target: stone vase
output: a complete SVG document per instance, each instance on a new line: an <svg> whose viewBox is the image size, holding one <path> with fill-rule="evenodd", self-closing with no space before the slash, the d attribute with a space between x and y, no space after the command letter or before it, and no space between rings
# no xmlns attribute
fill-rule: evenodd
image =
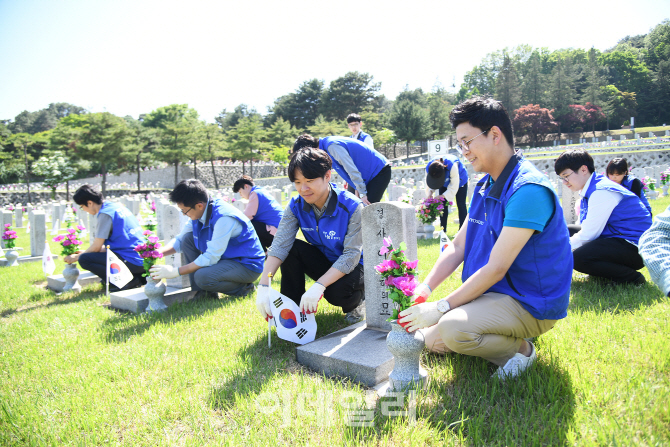
<svg viewBox="0 0 670 447"><path fill-rule="evenodd" d="M423 232L427 234L427 238L433 238L434 233L435 229L435 226L430 224L425 224L423 230Z"/></svg>
<svg viewBox="0 0 670 447"><path fill-rule="evenodd" d="M18 251L14 248L12 248L5 252L5 257L7 261L7 266L10 267L18 266L19 264L17 260L19 256L19 255Z"/></svg>
<svg viewBox="0 0 670 447"><path fill-rule="evenodd" d="M161 312L167 309L167 306L164 302L164 296L166 292L166 285L160 280L155 280L150 277L147 277L147 283L144 287L144 292L149 300L146 310L146 312Z"/></svg>
<svg viewBox="0 0 670 447"><path fill-rule="evenodd" d="M654 190L650 190L650 191L646 193L647 197L651 200L656 200L659 194L658 191Z"/></svg>
<svg viewBox="0 0 670 447"><path fill-rule="evenodd" d="M670 185L666 184L662 186L663 194L664 196L668 196L668 190L670 186Z"/></svg>
<svg viewBox="0 0 670 447"><path fill-rule="evenodd" d="M78 291L82 289L78 282L78 278L80 274L80 272L75 263L71 264L67 264L65 268L62 273L63 277L65 280L65 284L63 288L63 292L73 290Z"/></svg>
<svg viewBox="0 0 670 447"><path fill-rule="evenodd" d="M427 380L427 373L420 365L420 355L425 343L424 336L419 330L409 334L404 328L397 323L397 319L390 322L391 330L388 334L386 339L387 347L394 357L394 367L392 371L389 375L390 391L401 391L409 389L419 389L425 387Z"/></svg>

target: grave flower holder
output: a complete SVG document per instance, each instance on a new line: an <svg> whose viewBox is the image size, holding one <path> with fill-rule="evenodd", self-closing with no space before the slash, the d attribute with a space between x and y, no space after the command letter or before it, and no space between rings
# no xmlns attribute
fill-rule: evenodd
<svg viewBox="0 0 670 447"><path fill-rule="evenodd" d="M147 283L144 287L144 292L149 300L146 310L148 313L165 311L168 307L163 300L167 289L165 284L160 280L155 280L149 276L147 279Z"/></svg>

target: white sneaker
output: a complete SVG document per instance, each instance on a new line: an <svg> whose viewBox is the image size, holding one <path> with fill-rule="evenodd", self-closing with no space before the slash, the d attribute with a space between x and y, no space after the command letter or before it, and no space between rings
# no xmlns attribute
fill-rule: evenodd
<svg viewBox="0 0 670 447"><path fill-rule="evenodd" d="M494 378L498 378L502 380L515 377L532 365L535 361L537 359L536 350L533 344L529 341L532 350L531 355L527 357L520 353L515 354L504 366L498 368L498 370L491 376Z"/></svg>

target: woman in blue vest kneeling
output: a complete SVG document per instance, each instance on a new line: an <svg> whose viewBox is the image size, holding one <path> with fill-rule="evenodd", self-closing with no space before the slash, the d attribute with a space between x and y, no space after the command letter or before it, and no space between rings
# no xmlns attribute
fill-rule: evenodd
<svg viewBox="0 0 670 447"><path fill-rule="evenodd" d="M272 318L269 303L269 278L281 267L281 293L294 301L304 313L316 313L319 301L323 296L331 304L342 308L348 322L353 323L364 320L364 283L362 253L361 215L363 206L360 199L330 183L331 159L324 150L307 147L293 153L288 169L289 178L294 184L299 196L292 199L287 206L265 263L257 294L257 307L263 318ZM306 292L305 274L316 281ZM298 229L302 230L305 241L296 239Z"/></svg>
<svg viewBox="0 0 670 447"><path fill-rule="evenodd" d="M95 237L88 249L84 252L66 256L63 260L70 265L78 261L81 267L100 277L102 281L106 284L107 256L105 247L109 245L111 250L124 262L135 278L122 288L125 290L139 287L146 283L146 279L141 276L144 272L142 257L133 249L143 242L142 234L143 230L136 218L126 207L117 203L104 201L103 195L90 185L86 184L80 187L75 193L73 197L74 202L83 210L92 215L97 215L97 226L94 233ZM115 292L121 290L111 283L109 287L110 292Z"/></svg>
<svg viewBox="0 0 670 447"><path fill-rule="evenodd" d="M467 215L467 208L466 203L468 184L468 175L466 169L458 158L453 155L447 155L442 158L430 161L426 167L426 184L429 191L429 195L431 198L435 190L449 202L456 204L458 208L459 220L459 228L462 227ZM445 206L440 219L441 225L445 233L448 221L448 206Z"/></svg>
<svg viewBox="0 0 670 447"><path fill-rule="evenodd" d="M427 348L435 352L452 352L485 358L499 367L493 376L502 379L515 377L534 363L537 357L536 349L529 338L536 337L553 328L557 321L567 316L573 264L570 249L568 233L559 201L546 177L514 150L514 139L511 121L501 102L487 98L475 97L456 106L449 116L456 133L459 148L476 171L487 173L476 185L467 219L450 245L441 254L422 284L417 287L413 301L419 303L400 313L399 323L408 331L423 330ZM439 301L423 302L446 278L456 271L462 263L462 284Z"/></svg>
<svg viewBox="0 0 670 447"><path fill-rule="evenodd" d="M249 202L242 213L251 220L263 248L266 249L271 246L279 224L283 215L283 211L280 204L266 191L262 188L255 185L253 180L250 176L244 175L233 184L233 193L238 193Z"/></svg>
<svg viewBox="0 0 670 447"><path fill-rule="evenodd" d="M608 179L616 183L621 185L638 196L650 214L652 214L652 210L644 191L644 186L641 181L628 172L628 166L626 158L614 158L607 165L606 171Z"/></svg>
<svg viewBox="0 0 670 447"><path fill-rule="evenodd" d="M190 277L191 288L198 291L194 299L209 298L218 298L218 292L232 296L246 296L254 290L253 282L258 278L262 270L265 256L257 235L249 219L231 205L219 199L211 199L204 185L198 180L190 179L180 181L170 194L170 200L175 203L184 215L190 218L178 236L159 250L165 256L181 251L189 264L176 268L170 265L154 265L151 270L153 279L172 278L186 274Z"/></svg>
<svg viewBox="0 0 670 447"><path fill-rule="evenodd" d="M315 138L308 134L302 134L296 140L293 147L293 153L304 147L318 148L326 152L332 160L332 167L350 187L349 191L357 193L364 205L380 202L391 178L391 167L387 159L380 153L357 140L350 138L334 136L323 138Z"/></svg>

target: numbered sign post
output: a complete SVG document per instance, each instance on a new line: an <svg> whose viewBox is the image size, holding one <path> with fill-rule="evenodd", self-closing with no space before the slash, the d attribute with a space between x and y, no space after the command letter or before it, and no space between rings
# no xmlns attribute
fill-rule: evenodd
<svg viewBox="0 0 670 447"><path fill-rule="evenodd" d="M428 142L429 148L429 157L431 160L437 158L442 157L447 154L449 149L447 140L435 140Z"/></svg>

